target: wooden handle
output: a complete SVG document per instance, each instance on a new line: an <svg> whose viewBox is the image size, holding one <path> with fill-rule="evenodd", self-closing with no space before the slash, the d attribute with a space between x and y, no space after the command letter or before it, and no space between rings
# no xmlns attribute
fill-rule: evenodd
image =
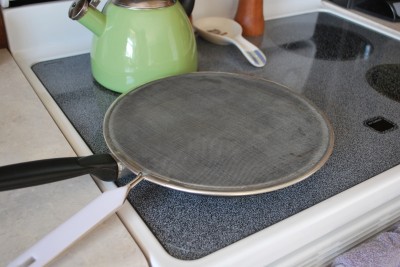
<svg viewBox="0 0 400 267"><path fill-rule="evenodd" d="M259 36L264 34L264 27L263 4L263 0L239 0L237 11L235 16L235 20L242 26L243 30L243 36Z"/></svg>

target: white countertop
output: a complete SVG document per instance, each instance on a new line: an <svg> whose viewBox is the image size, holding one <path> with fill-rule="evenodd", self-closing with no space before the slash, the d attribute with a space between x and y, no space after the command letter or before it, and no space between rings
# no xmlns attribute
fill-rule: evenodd
<svg viewBox="0 0 400 267"><path fill-rule="evenodd" d="M0 54L0 125L0 166L21 162L48 158L67 157L76 155L20 70L7 49L1 49ZM0 192L0 266L4 266L31 246L49 232L82 208L101 193L91 177L87 175L65 181L22 189ZM113 215L103 223L79 241L65 253L52 262L54 266L148 266L146 259L118 217Z"/></svg>

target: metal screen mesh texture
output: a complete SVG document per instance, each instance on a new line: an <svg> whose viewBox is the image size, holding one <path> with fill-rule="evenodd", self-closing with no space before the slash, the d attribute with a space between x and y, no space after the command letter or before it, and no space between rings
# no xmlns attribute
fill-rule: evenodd
<svg viewBox="0 0 400 267"><path fill-rule="evenodd" d="M331 150L332 142L332 134L329 126L323 116L315 107L302 97L275 83L247 76L223 73L204 73L200 72L163 79L146 85L119 98L112 106L106 116L105 125L105 138L112 152L129 168L136 172L143 171L154 182L188 191L223 192L234 192L268 191L287 186L310 175L323 164Z"/></svg>

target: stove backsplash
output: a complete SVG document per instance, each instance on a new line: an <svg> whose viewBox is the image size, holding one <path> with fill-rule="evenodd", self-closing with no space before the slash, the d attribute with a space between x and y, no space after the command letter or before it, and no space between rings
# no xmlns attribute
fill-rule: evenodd
<svg viewBox="0 0 400 267"><path fill-rule="evenodd" d="M346 8L351 8L368 14L376 17L390 21L396 22L400 22L400 0L342 0L328 0L334 3Z"/></svg>

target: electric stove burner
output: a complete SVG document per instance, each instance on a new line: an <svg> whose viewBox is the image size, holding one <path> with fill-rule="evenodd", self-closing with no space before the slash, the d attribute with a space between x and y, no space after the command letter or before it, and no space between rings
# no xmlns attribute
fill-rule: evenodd
<svg viewBox="0 0 400 267"><path fill-rule="evenodd" d="M279 47L289 51L306 57L325 60L336 61L340 61L355 60L359 58L367 59L373 51L373 46L371 42L359 34L353 31L333 25L326 24L302 23L294 24L284 24L274 28L269 34L269 36ZM285 37L281 34L281 31L287 33Z"/></svg>
<svg viewBox="0 0 400 267"><path fill-rule="evenodd" d="M396 101L400 102L400 64L384 64L382 65L375 66L368 70L367 75L366 73L366 78L370 86L380 93Z"/></svg>

